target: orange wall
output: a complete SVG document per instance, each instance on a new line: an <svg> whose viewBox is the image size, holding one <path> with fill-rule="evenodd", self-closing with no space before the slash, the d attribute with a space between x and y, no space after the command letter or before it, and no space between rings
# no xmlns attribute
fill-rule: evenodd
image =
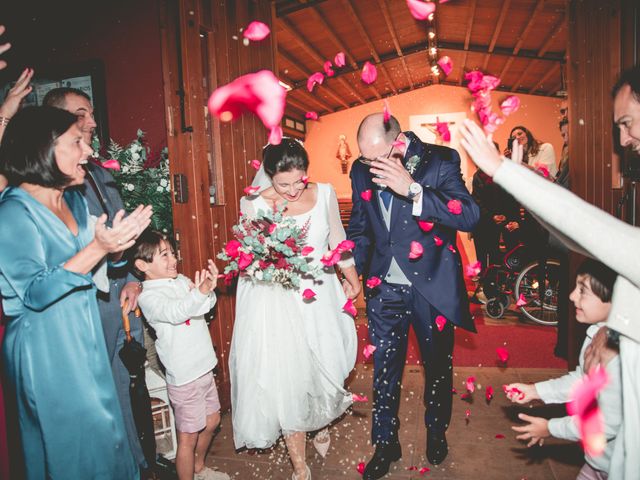
<svg viewBox="0 0 640 480"><path fill-rule="evenodd" d="M339 134L345 134L353 156L351 162L359 155L356 139L357 128L362 118L370 113L381 112L383 108L383 101L378 101L320 117L320 121L307 121L307 132L305 146L310 156L310 177L315 181L332 183L340 199L351 196L349 176L341 172L340 162L336 157ZM469 109L472 99L467 88L441 85L434 85L387 98L391 112L399 121L403 129L409 129L409 116L463 112L468 112L469 119L476 116ZM559 161L562 144L562 140L557 126L559 119L560 99L518 94L521 101L521 107L516 113L506 119L505 124L498 129L493 137L503 149L506 145L508 136L513 126L523 125L530 129L539 140L552 143ZM494 110L499 111L499 102L508 95L505 91L492 94ZM463 160L463 168L472 174L475 169L471 164L465 169L467 160ZM461 156L467 156L461 151Z"/></svg>

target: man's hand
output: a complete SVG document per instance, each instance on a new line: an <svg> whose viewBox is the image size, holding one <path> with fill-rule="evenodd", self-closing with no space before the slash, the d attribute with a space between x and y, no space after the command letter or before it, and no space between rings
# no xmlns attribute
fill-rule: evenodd
<svg viewBox="0 0 640 480"><path fill-rule="evenodd" d="M527 447L533 446L537 444L542 446L545 438L549 437L550 433L548 429L548 420L540 417L534 417L521 413L517 416L522 420L529 422L529 424L522 426L513 426L512 429L521 434L516 436L516 439L525 441L529 440Z"/></svg>
<svg viewBox="0 0 640 480"><path fill-rule="evenodd" d="M585 349L584 362L584 371L588 373L589 372L598 365L605 366L616 356L618 355L618 351L608 345L607 333L608 329L607 327L603 327L595 334L589 346Z"/></svg>
<svg viewBox="0 0 640 480"><path fill-rule="evenodd" d="M372 161L370 171L376 176L371 180L375 183L385 185L400 196L406 197L409 192L409 187L414 180L398 158L378 158Z"/></svg>
<svg viewBox="0 0 640 480"><path fill-rule="evenodd" d="M126 305L124 313L128 314L137 308L137 301L140 294L142 290L140 282L128 282L123 288L120 297L120 304L122 308Z"/></svg>

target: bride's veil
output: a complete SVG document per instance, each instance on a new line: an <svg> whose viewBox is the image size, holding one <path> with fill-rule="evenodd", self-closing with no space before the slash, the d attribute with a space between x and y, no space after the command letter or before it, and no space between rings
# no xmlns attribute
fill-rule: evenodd
<svg viewBox="0 0 640 480"><path fill-rule="evenodd" d="M272 186L272 182L270 177L265 173L263 162L260 166L250 186L256 187L260 187L256 194ZM294 138L292 139L304 146L300 140ZM263 148L263 150L271 144L267 143ZM283 137L283 139L291 139L291 137Z"/></svg>

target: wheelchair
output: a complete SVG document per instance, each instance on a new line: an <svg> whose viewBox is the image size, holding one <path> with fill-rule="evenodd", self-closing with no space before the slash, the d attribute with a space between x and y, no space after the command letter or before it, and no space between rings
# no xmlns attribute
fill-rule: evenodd
<svg viewBox="0 0 640 480"><path fill-rule="evenodd" d="M558 300L560 269L560 262L556 259L544 257L544 265L540 265L541 254L519 242L515 247L505 253L502 264L491 264L485 269L480 278L477 290L482 290L487 300L484 307L488 316L495 319L501 318L512 302L521 298L525 303L519 305L519 312L527 319L542 325L556 326L558 322Z"/></svg>

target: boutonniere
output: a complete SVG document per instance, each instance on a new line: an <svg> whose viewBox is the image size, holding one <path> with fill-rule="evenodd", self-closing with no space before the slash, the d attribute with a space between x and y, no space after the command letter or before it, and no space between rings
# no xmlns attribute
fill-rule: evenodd
<svg viewBox="0 0 640 480"><path fill-rule="evenodd" d="M414 155L408 159L405 165L406 170L412 175L416 172L415 171L420 163L421 159L419 155Z"/></svg>

